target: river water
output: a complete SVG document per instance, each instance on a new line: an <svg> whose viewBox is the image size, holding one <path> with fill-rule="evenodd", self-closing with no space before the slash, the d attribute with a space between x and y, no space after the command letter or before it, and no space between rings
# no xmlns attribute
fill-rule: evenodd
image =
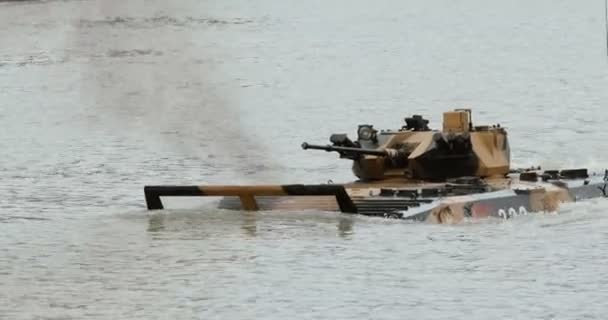
<svg viewBox="0 0 608 320"><path fill-rule="evenodd" d="M603 319L608 309L608 202L597 200L567 205L557 214L538 214L501 222L492 220L440 226L318 212L270 212L255 214L215 210L211 204L175 203L177 209L151 214L144 209L144 184L269 183L315 183L352 180L348 162L332 154L301 151L300 142L324 143L332 132L355 132L356 124L372 123L378 128L398 128L403 117L423 113L438 128L441 112L456 107L473 107L476 123L498 123L509 128L514 166L582 167L600 170L607 166L608 77L603 2L555 0L490 2L478 0L282 1L141 1L46 1L0 2L0 192L0 319L491 319Z"/></svg>

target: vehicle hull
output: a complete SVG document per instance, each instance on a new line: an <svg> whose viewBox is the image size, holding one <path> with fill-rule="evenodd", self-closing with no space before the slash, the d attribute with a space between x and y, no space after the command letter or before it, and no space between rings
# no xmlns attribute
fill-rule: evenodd
<svg viewBox="0 0 608 320"><path fill-rule="evenodd" d="M544 179L540 181L525 181L520 178L520 174L513 174L505 178L487 179L471 183L460 184L417 181L398 179L373 183L356 182L345 184L244 186L148 186L144 189L149 210L163 209L161 197L170 196L192 196L221 197L219 208L251 211L264 210L279 210L286 211L303 210L336 211L345 213L438 223L457 223L466 219L480 219L490 217L505 219L534 212L555 212L562 203L606 196L607 178L601 175L587 176L585 170L585 177Z"/></svg>

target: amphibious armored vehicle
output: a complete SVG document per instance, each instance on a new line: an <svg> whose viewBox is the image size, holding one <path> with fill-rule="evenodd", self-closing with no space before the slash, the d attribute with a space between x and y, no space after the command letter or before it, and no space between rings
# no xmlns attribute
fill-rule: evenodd
<svg viewBox="0 0 608 320"><path fill-rule="evenodd" d="M348 159L353 162L352 170L358 181L343 184L228 186L146 186L144 190L148 209L163 209L162 196L209 196L222 197L219 206L226 209L261 210L295 210L310 209L442 223L455 223L467 218L482 218L492 216L506 219L532 212L556 211L560 203L607 196L608 170L600 174L589 174L588 169L541 170L537 168L513 170L510 166L510 149L506 129L498 125L473 125L471 109L457 109L443 114L442 130L431 130L428 125L429 121L418 115L406 118L404 127L396 130L378 130L367 124L358 126L357 139L352 141L346 134L332 134L329 145L302 144L303 150L321 150L338 153L340 158Z"/></svg>

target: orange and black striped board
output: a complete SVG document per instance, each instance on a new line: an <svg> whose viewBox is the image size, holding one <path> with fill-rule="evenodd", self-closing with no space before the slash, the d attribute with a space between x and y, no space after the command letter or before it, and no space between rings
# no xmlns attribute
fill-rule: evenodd
<svg viewBox="0 0 608 320"><path fill-rule="evenodd" d="M247 186L145 186L144 191L148 210L155 210L164 209L161 197L167 196L176 197L211 196L234 196L239 198L242 209L250 211L256 211L260 209L255 197L276 196L334 196L341 212L348 213L357 213L357 209L352 200L346 191L343 185L321 184L323 185L310 185L296 184L294 185L269 185Z"/></svg>

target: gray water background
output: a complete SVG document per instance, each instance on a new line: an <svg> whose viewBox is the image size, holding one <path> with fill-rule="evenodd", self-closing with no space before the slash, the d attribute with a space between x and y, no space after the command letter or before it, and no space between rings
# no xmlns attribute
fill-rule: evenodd
<svg viewBox="0 0 608 320"><path fill-rule="evenodd" d="M398 128L404 116L423 113L438 128L441 112L454 107L472 106L476 123L498 123L509 128L514 166L587 167L601 171L606 165L608 59L606 55L603 2L597 1L386 1L59 1L0 3L0 264L0 319L287 319L604 319L608 306L608 203L598 200L567 205L557 214L532 215L504 222L488 220L446 227L309 211L250 214L217 210L208 204L188 203L198 208L169 210L152 214L144 210L144 184L279 183L351 181L348 161L340 161L332 154L300 151L301 141L324 143L331 132L354 132L357 124L370 122L380 128Z"/></svg>

